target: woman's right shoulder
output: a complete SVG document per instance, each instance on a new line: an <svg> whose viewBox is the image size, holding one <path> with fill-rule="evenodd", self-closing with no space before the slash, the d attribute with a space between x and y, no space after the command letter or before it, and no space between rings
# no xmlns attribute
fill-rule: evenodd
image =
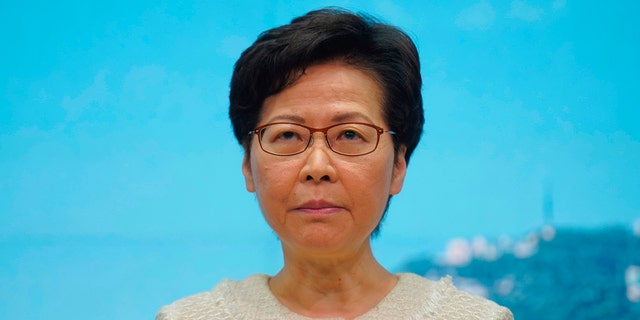
<svg viewBox="0 0 640 320"><path fill-rule="evenodd" d="M200 319L199 315L208 314L209 309L213 309L216 304L217 299L214 296L213 291L203 292L182 298L162 307L156 315L156 320L185 320Z"/></svg>
<svg viewBox="0 0 640 320"><path fill-rule="evenodd" d="M220 295L219 288L224 284L224 280L211 291L203 292L188 296L175 301L168 305L163 306L156 315L156 320L185 320L208 319L231 319L224 313L224 300L222 295Z"/></svg>
<svg viewBox="0 0 640 320"><path fill-rule="evenodd" d="M236 281L224 279L210 291L202 292L182 298L162 307L156 315L156 320L189 320L212 319L222 320L233 319L231 312L229 310L229 295L237 290L239 286L245 286L251 283L263 281L264 275L253 275L241 281Z"/></svg>

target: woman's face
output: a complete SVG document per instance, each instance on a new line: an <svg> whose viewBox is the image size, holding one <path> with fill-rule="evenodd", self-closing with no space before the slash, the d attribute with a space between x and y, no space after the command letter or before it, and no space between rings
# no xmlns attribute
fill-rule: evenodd
<svg viewBox="0 0 640 320"><path fill-rule="evenodd" d="M339 255L352 253L368 243L370 234L382 217L389 195L401 192L406 169L403 146L395 156L391 134L381 134L379 144L374 152L360 156L346 156L335 153L329 148L322 133L316 132L313 136L313 143L302 153L291 156L278 156L266 153L260 148L257 135L253 139L250 152L243 162L243 173L248 191L255 192L266 220L280 238L285 249L312 255ZM323 128L334 124L351 121L365 122L389 129L382 115L381 90L375 81L363 72L335 61L310 67L294 84L283 91L266 99L259 118L259 125L285 121L302 124L314 128Z"/></svg>

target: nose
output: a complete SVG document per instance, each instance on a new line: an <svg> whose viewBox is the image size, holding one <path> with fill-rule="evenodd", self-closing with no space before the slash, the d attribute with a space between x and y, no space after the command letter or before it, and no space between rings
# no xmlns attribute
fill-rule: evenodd
<svg viewBox="0 0 640 320"><path fill-rule="evenodd" d="M333 158L335 154L330 148L324 134L320 132L316 132L312 137L311 144L303 155L306 156L304 164L300 173L301 180L306 181L312 181L318 183L323 181L334 182L337 178L337 171L334 165Z"/></svg>

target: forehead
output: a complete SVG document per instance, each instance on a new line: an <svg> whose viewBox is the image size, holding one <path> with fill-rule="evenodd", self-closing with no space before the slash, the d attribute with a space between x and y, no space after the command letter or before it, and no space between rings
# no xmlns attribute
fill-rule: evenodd
<svg viewBox="0 0 640 320"><path fill-rule="evenodd" d="M382 112L382 94L379 84L368 73L340 62L330 62L309 67L294 83L279 93L265 99L260 115L260 123L264 124L278 120L289 120L302 123L328 123L348 121L368 121L380 125L384 123Z"/></svg>

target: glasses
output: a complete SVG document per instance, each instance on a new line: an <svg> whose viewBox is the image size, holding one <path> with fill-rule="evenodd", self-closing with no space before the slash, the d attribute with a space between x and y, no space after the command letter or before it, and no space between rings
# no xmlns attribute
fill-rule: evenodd
<svg viewBox="0 0 640 320"><path fill-rule="evenodd" d="M384 133L394 134L396 133L368 123L354 122L342 123L323 128L313 128L299 124L283 122L276 122L260 126L249 132L249 134L257 134L259 138L259 143L263 151L270 154L281 156L289 156L298 154L303 152L311 145L313 133L318 132L322 132L330 149L334 152L342 155L353 156L358 156L367 154L376 150L380 137Z"/></svg>

